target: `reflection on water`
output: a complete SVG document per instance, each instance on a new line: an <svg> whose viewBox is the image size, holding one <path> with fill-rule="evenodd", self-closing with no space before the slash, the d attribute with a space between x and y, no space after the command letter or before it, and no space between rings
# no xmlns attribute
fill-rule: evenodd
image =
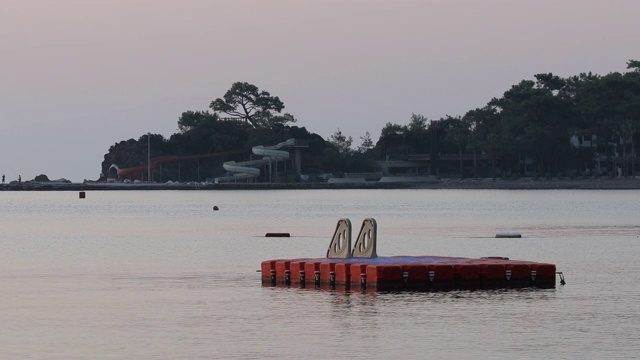
<svg viewBox="0 0 640 360"><path fill-rule="evenodd" d="M640 227L637 216L640 205L638 191L582 191L320 190L316 191L202 191L90 192L81 201L74 192L0 192L0 247L3 257L0 267L0 319L4 328L0 343L0 358L240 358L364 358L633 358L640 350L636 329L640 314L637 304L640 299ZM373 216L378 223L379 255L506 256L510 258L554 263L566 274L568 285L549 290L533 289L477 291L379 293L261 287L259 270L261 260L280 258L323 257L338 218L349 217L357 228L362 219ZM523 233L522 239L495 239L494 234L505 230ZM290 232L292 238L264 238L266 232Z"/></svg>

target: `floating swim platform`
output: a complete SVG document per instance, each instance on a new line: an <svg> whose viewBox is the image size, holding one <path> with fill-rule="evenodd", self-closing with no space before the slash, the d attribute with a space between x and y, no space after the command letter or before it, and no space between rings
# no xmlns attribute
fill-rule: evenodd
<svg viewBox="0 0 640 360"><path fill-rule="evenodd" d="M512 288L556 288L556 275L560 274L561 284L564 284L563 274L556 272L556 265L552 264L510 259L506 257L491 256L479 258L432 256L397 256L379 257L376 252L377 228L375 220L370 218L364 220L355 244L351 248L351 222L347 219L341 219L338 223L325 258L276 259L263 261L261 265L262 282L263 286L286 287L309 287L350 290L395 291L443 291L457 289L489 289Z"/></svg>
<svg viewBox="0 0 640 360"><path fill-rule="evenodd" d="M391 257L337 259L318 258L285 260L281 259L263 261L261 265L262 281L263 286L284 286L338 288L357 290L396 291L406 290L415 291L439 291L457 289L486 289L535 287L540 288L556 288L556 266L552 264L513 260L492 257L475 259L469 258L430 256L395 256Z"/></svg>

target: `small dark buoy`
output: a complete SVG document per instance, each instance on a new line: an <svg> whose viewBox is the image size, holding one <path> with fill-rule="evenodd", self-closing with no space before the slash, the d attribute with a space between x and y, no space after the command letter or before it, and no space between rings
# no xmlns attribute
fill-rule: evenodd
<svg viewBox="0 0 640 360"><path fill-rule="evenodd" d="M84 199L85 197L85 193L86 192L83 191L79 192L79 197L80 199Z"/></svg>
<svg viewBox="0 0 640 360"><path fill-rule="evenodd" d="M267 233L266 232L265 237L290 237L290 234L288 233Z"/></svg>
<svg viewBox="0 0 640 360"><path fill-rule="evenodd" d="M219 210L218 206L213 206L213 210L215 211Z"/></svg>
<svg viewBox="0 0 640 360"><path fill-rule="evenodd" d="M500 232L502 233L497 233L495 237L498 238L520 238L522 237L520 233L514 232Z"/></svg>

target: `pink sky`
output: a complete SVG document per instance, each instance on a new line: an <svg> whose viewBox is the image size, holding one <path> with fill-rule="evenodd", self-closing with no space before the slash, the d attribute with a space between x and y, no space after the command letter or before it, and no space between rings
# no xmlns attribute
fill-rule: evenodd
<svg viewBox="0 0 640 360"><path fill-rule="evenodd" d="M0 171L11 181L21 174L24 181L43 173L52 178L64 177L76 181L98 178L103 157L112 144L150 132L169 136L177 131L177 118L186 110L206 110L211 100L222 95L236 81L247 81L280 97L300 125L327 138L339 128L356 142L368 131L376 142L385 123L407 124L412 112L436 119L447 114L460 115L499 96L513 84L545 71L567 76L590 71L600 74L625 70L628 59L640 59L638 45L640 1L573 1L536 1L330 0L233 0L1 0L0 9Z"/></svg>

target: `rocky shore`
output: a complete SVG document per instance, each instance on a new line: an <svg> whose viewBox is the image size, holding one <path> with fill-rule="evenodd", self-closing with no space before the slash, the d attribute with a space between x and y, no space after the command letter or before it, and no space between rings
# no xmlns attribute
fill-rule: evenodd
<svg viewBox="0 0 640 360"><path fill-rule="evenodd" d="M0 184L0 190L5 191L76 191L99 190L294 190L317 189L487 189L516 190L529 189L533 190L576 189L600 190L609 189L640 189L640 178L592 178L570 179L544 179L522 178L509 180L497 179L443 179L419 183L405 182L383 183L376 182L335 184L303 182L295 183L231 183L217 184L195 183L141 183L137 184L127 183L86 182L82 183L28 182L19 183Z"/></svg>

